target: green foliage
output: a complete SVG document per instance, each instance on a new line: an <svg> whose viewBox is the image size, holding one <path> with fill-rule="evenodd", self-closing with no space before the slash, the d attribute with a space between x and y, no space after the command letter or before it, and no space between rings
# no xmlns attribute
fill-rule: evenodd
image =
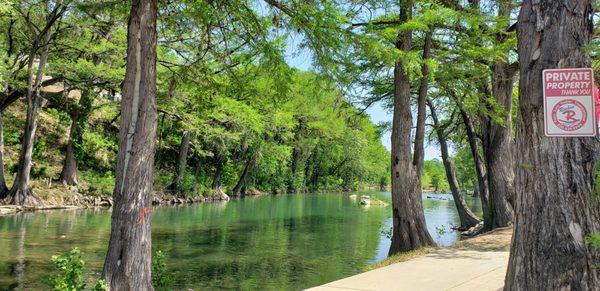
<svg viewBox="0 0 600 291"><path fill-rule="evenodd" d="M600 233L596 233L588 236L587 239L588 243L592 245L594 247L600 249ZM600 263L597 263L596 266L597 269L600 270Z"/></svg>
<svg viewBox="0 0 600 291"><path fill-rule="evenodd" d="M113 137L104 135L102 132L88 131L84 131L80 145L78 147L79 156L84 156L79 160L82 169L90 169L98 171L102 171L113 168L112 166L115 160L118 147L117 141Z"/></svg>
<svg viewBox="0 0 600 291"><path fill-rule="evenodd" d="M437 236L442 236L448 232L448 231L444 225L440 225L442 226L436 226L436 233L439 235Z"/></svg>
<svg viewBox="0 0 600 291"><path fill-rule="evenodd" d="M353 76L343 68L351 64L348 53L355 43L369 46L370 37L364 37L347 28L348 23L359 17L354 11L356 3L328 2L308 3L285 1L267 1L262 8L251 1L216 2L206 1L167 3L161 6L158 26L157 106L159 110L155 190L168 190L175 179L179 149L183 132L191 132L191 141L181 185L181 195L190 195L196 186L191 161L201 161L198 190L211 189L215 177L221 181L220 187L229 194L238 183L246 191L281 192L288 191L349 190L367 186L384 186L389 184L389 153L381 144L381 131L353 103L347 91ZM125 70L128 10L126 6L94 1L65 1L66 11L52 27L52 41L47 45L49 52L46 76L60 81L53 86L58 93L43 96L47 102L37 113L44 118L39 127L34 148L34 178L56 178L63 163L66 144L71 141L78 169L79 192L93 196L110 195L113 189L113 173L118 148L119 112L118 100ZM9 93L26 89L28 71L25 65L33 42L26 15L40 28L48 13L41 2L12 2L0 6L0 27L14 33L0 34L0 79L3 92ZM13 105L5 111L6 152L18 154L24 125L26 107ZM288 43L294 35L302 35L302 48L311 49L316 69L304 72L291 67L284 61ZM419 30L444 15L451 17L445 9L418 10L424 21L409 24ZM379 43L375 43L380 58L391 64L403 55ZM429 62L433 71L436 67L432 60L423 60L415 50L406 63L416 72L421 62ZM15 168L18 160L7 160L9 170ZM223 169L217 178L215 173L221 164ZM243 181L241 175L247 167L248 173Z"/></svg>
<svg viewBox="0 0 600 291"><path fill-rule="evenodd" d="M84 171L80 173L82 180L87 182L88 185L87 194L93 196L111 196L114 188L115 179L112 172L108 171L103 174L97 172L89 171Z"/></svg>
<svg viewBox="0 0 600 291"><path fill-rule="evenodd" d="M52 278L53 286L53 290L62 291L70 291L83 290L85 287L85 282L83 274L85 264L81 257L81 251L77 248L75 248L65 254L53 255L51 259L55 267L58 271L58 274Z"/></svg>
<svg viewBox="0 0 600 291"><path fill-rule="evenodd" d="M593 234L589 236L588 237L588 242L593 246L597 248L600 248L600 234Z"/></svg>
<svg viewBox="0 0 600 291"><path fill-rule="evenodd" d="M97 281L92 289L94 291L104 291L108 290L108 288L107 283L103 280L101 279Z"/></svg>
<svg viewBox="0 0 600 291"><path fill-rule="evenodd" d="M445 169L443 163L437 160L431 160L429 161L424 161L422 178L421 180L423 188L427 190L431 190L435 192L442 192L449 191L449 187L445 172Z"/></svg>
<svg viewBox="0 0 600 291"><path fill-rule="evenodd" d="M58 272L51 280L53 290L58 291L74 291L85 290L86 285L84 276L85 266L85 262L81 259L82 253L78 248L74 248L67 253L52 256L51 260ZM97 291L104 291L108 289L105 281L100 279L96 281L92 290Z"/></svg>
<svg viewBox="0 0 600 291"><path fill-rule="evenodd" d="M166 263L165 254L161 250L157 250L154 254L152 260L152 280L154 287L160 289L165 287L169 284L170 280L170 275L167 270Z"/></svg>
<svg viewBox="0 0 600 291"><path fill-rule="evenodd" d="M460 186L462 190L466 191L472 189L477 182L477 176L474 164L473 155L472 157L471 151L467 146L463 146L458 148L455 155L454 160L455 165L457 170L457 178Z"/></svg>

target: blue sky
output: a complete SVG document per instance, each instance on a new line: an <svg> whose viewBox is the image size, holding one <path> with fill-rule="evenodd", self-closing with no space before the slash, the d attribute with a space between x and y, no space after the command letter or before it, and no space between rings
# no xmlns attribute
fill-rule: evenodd
<svg viewBox="0 0 600 291"><path fill-rule="evenodd" d="M288 64L301 70L312 70L312 57L310 51L304 50L298 50L299 44L297 38L291 38L286 49L286 59ZM382 107L381 104L373 104L366 112L374 123L392 121L392 113ZM426 144L425 149L425 160L440 159L440 152L437 146L429 145ZM382 136L382 144L387 148L391 150L390 131Z"/></svg>

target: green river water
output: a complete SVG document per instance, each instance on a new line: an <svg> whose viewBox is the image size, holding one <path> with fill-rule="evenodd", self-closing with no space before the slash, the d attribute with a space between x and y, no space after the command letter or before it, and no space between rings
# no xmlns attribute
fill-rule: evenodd
<svg viewBox="0 0 600 291"><path fill-rule="evenodd" d="M390 243L387 233L391 227L391 207L374 207L366 209L350 198L351 193L333 194L281 195L250 198L222 203L213 203L176 207L165 206L153 208L153 248L165 251L167 268L171 276L168 290L296 290L318 285L359 273L367 266L385 259ZM99 278L110 232L110 209L82 209L37 212L0 217L0 290L49 290L48 280L54 269L49 259L53 255L77 247L83 251L87 275L90 279ZM424 199L425 214L430 232L439 245L450 245L458 239L458 234L449 228L459 222L453 202ZM390 193L367 193L389 203ZM478 204L469 199L469 204L473 207ZM450 199L451 195L434 195Z"/></svg>

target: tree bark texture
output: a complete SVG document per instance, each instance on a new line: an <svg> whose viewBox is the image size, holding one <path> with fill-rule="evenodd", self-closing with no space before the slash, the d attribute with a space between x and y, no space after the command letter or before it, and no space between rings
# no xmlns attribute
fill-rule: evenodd
<svg viewBox="0 0 600 291"><path fill-rule="evenodd" d="M199 195L198 191L199 185L200 176L201 172L201 160L198 156L198 158L195 169L194 177L193 192L195 196L197 196Z"/></svg>
<svg viewBox="0 0 600 291"><path fill-rule="evenodd" d="M417 174L417 169L413 163L413 159L411 151L411 135L412 123L410 81L409 75L404 71L401 59L395 64L394 73L394 107L391 146L392 144L392 154L391 158L393 222L393 228L392 241L389 253L391 255L433 245L435 244L427 229L423 210L420 180ZM412 49L412 31L403 31L398 37L396 48L403 51L408 51ZM411 17L413 4L411 0L401 0L400 22L407 22Z"/></svg>
<svg viewBox="0 0 600 291"><path fill-rule="evenodd" d="M81 153L81 145L83 141L83 131L85 130L88 119L91 112L94 98L92 90L88 89L83 89L81 97L76 108L72 109L71 116L72 123L70 129L65 158L59 180L64 184L73 186L78 184L77 178L78 172L77 155Z"/></svg>
<svg viewBox="0 0 600 291"><path fill-rule="evenodd" d="M5 198L8 193L8 189L5 178L4 165L4 145L3 124L3 114L1 110L0 112L0 199L1 199Z"/></svg>
<svg viewBox="0 0 600 291"><path fill-rule="evenodd" d="M184 131L182 138L178 155L177 164L177 171L175 179L174 178L172 189L177 194L181 194L181 188L183 180L187 166L187 160L190 144L190 131Z"/></svg>
<svg viewBox="0 0 600 291"><path fill-rule="evenodd" d="M430 54L431 50L433 29L426 32L424 43L422 56L423 62L421 69L422 76L418 91L417 110L417 119L415 137L413 163L416 167L417 176L421 179L422 173L422 169L424 161L424 147L425 131L426 109L427 97L428 93L430 76L429 75L429 67L425 61L430 58Z"/></svg>
<svg viewBox="0 0 600 291"><path fill-rule="evenodd" d="M77 177L77 164L74 152L74 147L73 143L74 133L76 125L76 120L73 120L71 126L69 135L69 139L67 145L63 167L59 179L59 181L66 185L70 185L73 186L78 184Z"/></svg>
<svg viewBox="0 0 600 291"><path fill-rule="evenodd" d="M450 158L446 137L443 127L441 126L434 106L430 100L427 100L439 144L440 144L441 155L450 189L459 215L460 223L460 230L467 230L477 225L481 221L471 210L468 206L461 192L456 175L456 170L454 164Z"/></svg>
<svg viewBox="0 0 600 291"><path fill-rule="evenodd" d="M237 182L232 191L232 195L235 197L243 197L242 192L243 188L246 184L250 170L254 162L254 155L252 155L247 158L243 170Z"/></svg>
<svg viewBox="0 0 600 291"><path fill-rule="evenodd" d="M507 64L498 62L493 65L492 89L492 93L497 102L503 106L505 110L503 118L503 124L499 124L489 119L486 120L483 129L483 142L489 190L489 206L492 218L491 227L493 228L510 226L513 222L514 218L514 212L509 200L514 196L515 162L514 141L512 135L512 115L511 115L513 96L513 74Z"/></svg>
<svg viewBox="0 0 600 291"><path fill-rule="evenodd" d="M483 136L483 150L485 157L489 190L489 201L492 214L492 228L511 226L514 219L514 213L512 205L508 202L514 198L515 160L514 143L512 131L512 113L514 76L516 71L506 60L494 62L491 67L492 73L491 85L492 96L498 104L502 105L504 109L502 123L498 123L488 117L484 121L482 126ZM498 16L508 18L512 10L512 1L498 0ZM503 34L498 34L496 38L498 42L502 42Z"/></svg>
<svg viewBox="0 0 600 291"><path fill-rule="evenodd" d="M224 161L222 157L217 154L216 154L214 159L215 169L212 186L213 192L213 197L220 200L229 200L229 196L222 190L221 185L221 178L225 161Z"/></svg>
<svg viewBox="0 0 600 291"><path fill-rule="evenodd" d="M595 185L600 141L595 137L572 137L568 138L546 137L544 133L544 119L542 73L543 69L588 67L591 61L584 48L590 43L593 33L592 12L592 0L555 1L551 0L525 0L522 5L518 22L518 47L520 71L519 102L519 112L517 136L517 166L515 204L516 220L506 281L505 290L600 290L600 282L597 265L600 260L600 252L585 242L588 234L600 231L600 209Z"/></svg>
<svg viewBox="0 0 600 291"><path fill-rule="evenodd" d="M119 151L117 157L115 188L113 194L114 204L112 212L111 235L103 272L103 276L111 290L153 290L151 275L151 215L150 211L154 171L154 163L157 120L156 95L156 36L157 0L133 0L128 25L127 65L121 104L121 122L119 136Z"/></svg>
<svg viewBox="0 0 600 291"><path fill-rule="evenodd" d="M51 35L49 30L44 35L40 36L34 43L29 56L29 61L28 68L29 74L27 94L27 108L25 128L22 138L22 143L19 158L18 168L15 180L12 187L7 195L9 204L32 206L43 204L42 200L34 194L30 186L30 174L32 166L32 162L33 148L35 140L35 135L37 127L37 111L41 103L41 91L44 69L48 60L49 43ZM38 64L34 74L34 61L38 50L41 50Z"/></svg>
<svg viewBox="0 0 600 291"><path fill-rule="evenodd" d="M487 178L487 173L484 161L480 154L479 145L476 134L474 125L471 119L459 103L459 108L460 114L466 129L469 144L473 157L477 176L478 188L481 199L484 219L484 225L485 229L489 230L493 229L493 214L490 207L489 196L489 186Z"/></svg>

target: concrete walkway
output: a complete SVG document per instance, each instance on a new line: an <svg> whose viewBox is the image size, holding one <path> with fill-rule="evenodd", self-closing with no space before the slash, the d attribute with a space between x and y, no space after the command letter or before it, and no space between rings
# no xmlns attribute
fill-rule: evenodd
<svg viewBox="0 0 600 291"><path fill-rule="evenodd" d="M503 229L482 236L461 242L452 247L435 250L423 256L377 269L371 271L313 288L308 290L314 291L357 290L500 290L503 286L509 255L510 238L512 234L512 229Z"/></svg>

